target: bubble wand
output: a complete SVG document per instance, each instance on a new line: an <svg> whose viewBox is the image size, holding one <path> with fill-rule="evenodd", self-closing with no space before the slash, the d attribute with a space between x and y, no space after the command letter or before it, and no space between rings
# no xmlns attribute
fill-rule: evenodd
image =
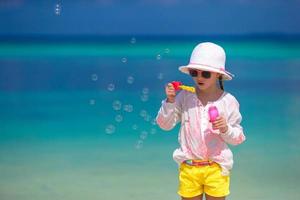
<svg viewBox="0 0 300 200"><path fill-rule="evenodd" d="M183 85L181 82L177 81L174 81L170 83L174 86L175 91L181 90L185 90L190 92L195 93L195 88L190 86ZM210 106L208 112L209 116L209 120L212 124L219 116L219 113L217 107L215 106ZM215 128L214 130L216 130Z"/></svg>
<svg viewBox="0 0 300 200"><path fill-rule="evenodd" d="M178 81L175 81L171 82L175 90L176 91L181 90L185 90L190 92L195 93L195 88L191 86L187 86L182 84L182 83Z"/></svg>

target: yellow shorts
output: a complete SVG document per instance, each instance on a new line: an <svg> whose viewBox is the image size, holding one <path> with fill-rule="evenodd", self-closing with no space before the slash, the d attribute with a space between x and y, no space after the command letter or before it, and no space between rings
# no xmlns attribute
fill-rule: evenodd
<svg viewBox="0 0 300 200"><path fill-rule="evenodd" d="M221 167L216 162L210 165L204 166L191 166L185 163L181 163L179 171L179 185L178 194L183 197L188 198L194 197L205 193L211 196L216 197L221 197L226 196L230 193L229 189L230 181L230 177L221 175Z"/></svg>

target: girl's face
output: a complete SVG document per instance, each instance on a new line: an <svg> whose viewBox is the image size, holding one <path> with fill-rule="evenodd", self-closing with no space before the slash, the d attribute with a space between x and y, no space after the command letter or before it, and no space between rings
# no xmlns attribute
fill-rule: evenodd
<svg viewBox="0 0 300 200"><path fill-rule="evenodd" d="M192 77L195 83L198 87L199 89L204 91L210 88L215 87L216 87L216 82L218 79L220 75L219 73L207 71L198 70L194 69L190 69L190 74Z"/></svg>

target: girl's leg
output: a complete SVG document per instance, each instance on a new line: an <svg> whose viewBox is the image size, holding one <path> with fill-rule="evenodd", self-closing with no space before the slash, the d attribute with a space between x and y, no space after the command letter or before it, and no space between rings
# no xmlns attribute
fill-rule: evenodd
<svg viewBox="0 0 300 200"><path fill-rule="evenodd" d="M206 194L205 195L206 200L225 200L225 197L213 197Z"/></svg>
<svg viewBox="0 0 300 200"><path fill-rule="evenodd" d="M189 198L187 198L181 197L181 200L202 200L203 198L203 194L200 195L195 197Z"/></svg>

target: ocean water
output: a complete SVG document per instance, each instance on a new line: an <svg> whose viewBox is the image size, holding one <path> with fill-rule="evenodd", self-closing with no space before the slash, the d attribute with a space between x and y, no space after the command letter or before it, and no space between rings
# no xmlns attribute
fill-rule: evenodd
<svg viewBox="0 0 300 200"><path fill-rule="evenodd" d="M59 199L67 200L86 199L114 199L119 198L131 200L148 199L180 199L177 193L177 165L172 159L173 150L178 147L177 136L179 126L168 132L161 130L153 121L164 97L164 85L171 80L179 80L188 85L192 85L192 79L178 71L178 66L187 64L192 50L197 43L202 41L201 37L182 40L166 38L162 39L132 38L128 37L116 40L85 41L44 41L0 42L0 198L4 200ZM300 178L299 164L300 140L299 132L300 106L300 41L296 39L242 39L236 40L217 40L227 51L227 70L236 75L233 81L225 82L225 90L231 93L239 100L243 117L242 124L247 138L246 142L238 146L232 146L235 163L232 171L230 200L270 199L286 199L293 200L299 198L298 185Z"/></svg>

